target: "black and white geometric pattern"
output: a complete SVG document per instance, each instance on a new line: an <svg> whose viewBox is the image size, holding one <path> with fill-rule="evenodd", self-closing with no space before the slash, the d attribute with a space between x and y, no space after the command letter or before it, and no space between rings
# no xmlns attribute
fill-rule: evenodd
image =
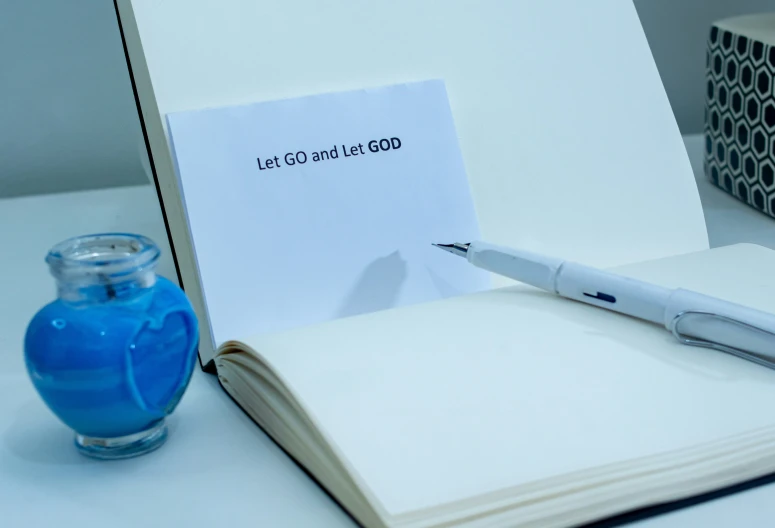
<svg viewBox="0 0 775 528"><path fill-rule="evenodd" d="M709 34L706 61L704 170L708 179L720 188L762 212L775 217L775 47L713 26Z"/></svg>

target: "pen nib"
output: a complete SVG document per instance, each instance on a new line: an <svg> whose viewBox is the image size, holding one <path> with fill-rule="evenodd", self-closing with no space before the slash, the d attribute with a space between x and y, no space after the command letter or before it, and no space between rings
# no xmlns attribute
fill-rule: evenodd
<svg viewBox="0 0 775 528"><path fill-rule="evenodd" d="M432 244L432 245L455 255L465 257L469 248L469 244L454 243L452 244L436 244Z"/></svg>

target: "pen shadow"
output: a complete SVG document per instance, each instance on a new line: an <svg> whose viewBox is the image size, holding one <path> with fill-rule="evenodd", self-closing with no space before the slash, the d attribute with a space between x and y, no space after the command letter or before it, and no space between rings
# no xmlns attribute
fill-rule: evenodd
<svg viewBox="0 0 775 528"><path fill-rule="evenodd" d="M426 266L426 270L434 286L438 292L441 298L455 297L463 294L463 291L457 288L428 266Z"/></svg>
<svg viewBox="0 0 775 528"><path fill-rule="evenodd" d="M400 252L396 250L388 255L378 258L365 267L336 312L336 317L341 318L379 311L395 307L402 287L408 275L408 269L406 261L401 257Z"/></svg>
<svg viewBox="0 0 775 528"><path fill-rule="evenodd" d="M583 325L598 336L621 344L630 350L634 350L676 368L691 372L695 375L711 379L732 381L739 379L750 380L770 385L775 381L775 370L767 368L723 352L706 348L691 346L680 343L664 326L545 292L521 285L499 289L506 296L527 296L532 297L531 307L540 309L571 323ZM613 317L620 318L627 324L610 324ZM656 340L661 343L659 347L649 346ZM644 339L649 333L654 336Z"/></svg>

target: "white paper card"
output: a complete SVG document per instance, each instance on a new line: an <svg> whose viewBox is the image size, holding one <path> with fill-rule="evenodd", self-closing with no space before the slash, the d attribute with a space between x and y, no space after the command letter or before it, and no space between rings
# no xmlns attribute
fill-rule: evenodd
<svg viewBox="0 0 775 528"><path fill-rule="evenodd" d="M221 108L172 113L167 118L215 346L227 340L486 289L491 285L487 274L431 246L434 242L470 241L479 237L477 219L444 83L436 80Z"/></svg>

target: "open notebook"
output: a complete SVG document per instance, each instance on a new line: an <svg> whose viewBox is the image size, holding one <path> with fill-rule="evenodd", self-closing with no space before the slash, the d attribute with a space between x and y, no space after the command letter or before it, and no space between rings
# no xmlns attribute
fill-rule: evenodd
<svg viewBox="0 0 775 528"><path fill-rule="evenodd" d="M633 4L619 0L457 0L440 3L434 0L375 0L365 5L359 0L257 2L253 0L114 0L154 179L169 232L180 281L203 323L228 319L211 300L225 296L219 277L247 277L264 257L264 245L246 245L237 228L271 228L257 223L247 207L234 205L252 199L254 208L283 207L283 201L266 202L264 194L232 181L224 163L209 176L210 189L200 189L200 196L212 197L209 205L187 203L192 191L181 189L180 180L191 181L192 173L176 174L168 117L172 114L440 79L445 86L482 239L494 243L560 256L594 266L612 266L708 248L708 241L699 196L681 136ZM223 329L201 324L201 365L209 365ZM311 281L307 270L278 277L292 288L308 287L320 299L322 281ZM222 259L223 269L206 273L216 245L238 248L242 259ZM217 242L201 240L210 225L219 227ZM230 324L227 334L245 335L255 330ZM440 237L428 231L427 248ZM302 139L308 131L302 126L294 131ZM277 148L289 149L296 143L288 140ZM264 146L256 144L256 156L264 156ZM326 218L308 224L320 229ZM366 246L371 242L360 239L352 244ZM175 138L175 149L183 148L180 138ZM219 228L230 219L233 229ZM337 232L323 238L337 239ZM463 233L443 236L468 237Z"/></svg>
<svg viewBox="0 0 775 528"><path fill-rule="evenodd" d="M203 323L200 358L238 403L364 526L567 526L722 487L775 470L768 413L773 372L734 358L678 345L664 329L496 280L499 289L268 332L254 330L264 321L246 316L241 327L211 328L213 312L240 304L252 314L275 308L235 287L223 303L205 302L225 293L219 277L271 280L322 305L347 292L310 278L309 268L262 276L260 264L283 244L265 247L224 227L216 236L233 239L232 252L206 253L224 267L206 278L193 242L211 217L228 218L243 229L256 226L229 193L268 209L285 205L229 184L229 171L214 171L202 196L214 198L203 216L191 222L181 185L192 173L176 173L167 118L174 113L434 79L444 80L482 240L605 267L633 264L625 272L772 310L773 288L765 279L775 263L772 253L748 246L709 251L703 213L688 158L633 4L617 0L483 0L479 2L418 0L256 2L252 0L114 0L144 135L181 282ZM339 236L321 219L309 222L324 241ZM418 223L415 237L431 242L448 242Z"/></svg>
<svg viewBox="0 0 775 528"><path fill-rule="evenodd" d="M485 292L339 320L273 335L261 335L223 344L215 358L221 384L249 415L303 466L365 527L513 526L567 527L709 492L775 472L775 420L770 407L775 388L775 371L719 352L681 345L662 327L518 285ZM766 279L775 265L775 252L758 246L740 245L677 256L620 268L619 273L670 287L680 286L775 313L775 281ZM745 265L746 273L729 274Z"/></svg>

